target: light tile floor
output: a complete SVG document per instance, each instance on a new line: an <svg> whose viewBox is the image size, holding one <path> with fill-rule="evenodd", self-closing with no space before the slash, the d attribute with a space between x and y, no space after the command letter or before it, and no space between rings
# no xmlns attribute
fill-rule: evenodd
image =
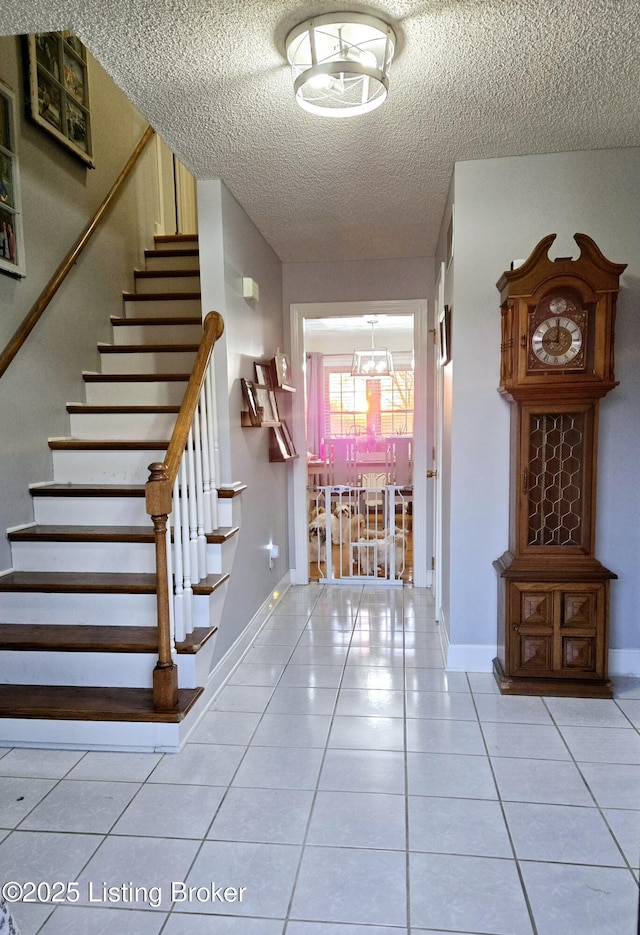
<svg viewBox="0 0 640 935"><path fill-rule="evenodd" d="M0 751L0 880L46 884L13 909L23 935L160 935L414 935L432 933L487 933L499 935L635 935L640 855L640 680L618 679L615 701L500 696L490 674L445 673L431 593L414 589L330 588L315 584L287 592L180 755L24 750ZM47 883L60 903L47 902Z"/></svg>

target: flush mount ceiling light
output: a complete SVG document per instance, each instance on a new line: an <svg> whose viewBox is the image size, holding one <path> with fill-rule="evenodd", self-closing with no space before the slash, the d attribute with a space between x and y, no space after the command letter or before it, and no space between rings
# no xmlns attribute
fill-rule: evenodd
<svg viewBox="0 0 640 935"><path fill-rule="evenodd" d="M359 376L374 377L390 375L394 374L393 359L391 353L388 349L376 349L374 343L374 328L378 320L374 318L367 321L371 326L371 348L366 350L354 350L351 373L352 376Z"/></svg>
<svg viewBox="0 0 640 935"><path fill-rule="evenodd" d="M366 14L342 12L314 17L300 24L289 33L286 40L287 56L292 69L296 100L302 108L313 114L338 118L354 116L372 111L383 103L387 96L388 82L387 74L395 51L396 37L390 26L377 18Z"/></svg>

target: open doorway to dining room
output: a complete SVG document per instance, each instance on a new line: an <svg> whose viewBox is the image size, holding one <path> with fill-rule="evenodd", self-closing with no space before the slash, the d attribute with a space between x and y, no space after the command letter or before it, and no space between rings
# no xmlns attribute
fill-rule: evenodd
<svg viewBox="0 0 640 935"><path fill-rule="evenodd" d="M426 466L430 421L427 393L430 354L426 302L396 302L321 304L292 306L292 363L300 374L298 385L305 389L294 401L294 423L298 432L298 450L307 453L294 467L292 489L295 549L295 565L291 579L300 584L312 579L336 584L355 580L376 583L412 583L422 587L431 584L426 552L431 541L431 515L426 496ZM384 361L387 349L392 359L390 368ZM353 371L360 351L360 373ZM375 362L369 352L375 348Z"/></svg>

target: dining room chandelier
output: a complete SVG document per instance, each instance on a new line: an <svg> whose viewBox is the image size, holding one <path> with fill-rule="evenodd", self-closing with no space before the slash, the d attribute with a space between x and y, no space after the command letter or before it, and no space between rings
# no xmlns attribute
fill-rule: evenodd
<svg viewBox="0 0 640 935"><path fill-rule="evenodd" d="M394 369L392 354L388 349L375 348L374 337L374 328L378 321L374 318L367 321L371 326L371 347L365 350L354 350L352 363L351 376L375 377L393 375Z"/></svg>
<svg viewBox="0 0 640 935"><path fill-rule="evenodd" d="M341 12L321 15L309 19L295 27L286 38L287 57L291 66L296 100L301 107L312 114L337 118L355 116L369 112L380 106L388 95L388 72L395 51L396 37L391 27L376 17L367 14Z"/></svg>

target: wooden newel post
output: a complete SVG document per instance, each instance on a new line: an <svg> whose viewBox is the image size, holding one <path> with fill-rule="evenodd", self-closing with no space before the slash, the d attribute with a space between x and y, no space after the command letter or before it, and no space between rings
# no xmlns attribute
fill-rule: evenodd
<svg viewBox="0 0 640 935"><path fill-rule="evenodd" d="M149 466L150 476L145 488L146 511L151 516L154 528L157 581L156 585L157 595L158 660L153 673L153 692L154 708L166 710L174 708L178 701L178 690L177 667L173 661L171 653L170 614L169 608L170 592L168 577L167 554L167 521L172 509L172 491L165 464L157 462Z"/></svg>

